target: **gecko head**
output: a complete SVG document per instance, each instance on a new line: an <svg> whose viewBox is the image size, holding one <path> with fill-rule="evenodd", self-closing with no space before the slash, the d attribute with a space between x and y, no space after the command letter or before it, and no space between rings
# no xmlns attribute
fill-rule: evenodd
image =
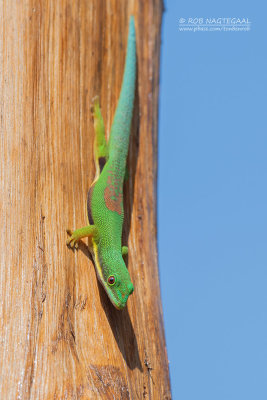
<svg viewBox="0 0 267 400"><path fill-rule="evenodd" d="M120 310L125 307L129 296L133 293L134 287L131 281L129 273L125 265L124 267L125 269L119 273L117 268L115 272L111 272L107 278L105 284L105 289L111 301L116 308Z"/></svg>
<svg viewBox="0 0 267 400"><path fill-rule="evenodd" d="M129 296L133 293L134 289L129 273L123 259L121 255L116 257L110 257L107 263L104 264L102 270L103 272L101 277L99 276L101 282L110 300L115 307L120 310L125 307Z"/></svg>

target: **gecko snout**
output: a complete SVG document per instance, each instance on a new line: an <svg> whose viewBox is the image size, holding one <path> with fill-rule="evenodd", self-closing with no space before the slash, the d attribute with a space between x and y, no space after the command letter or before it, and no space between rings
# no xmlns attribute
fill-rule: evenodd
<svg viewBox="0 0 267 400"><path fill-rule="evenodd" d="M129 291L129 295L131 295L133 293L134 289L134 287L132 283L131 283L127 285L127 287Z"/></svg>

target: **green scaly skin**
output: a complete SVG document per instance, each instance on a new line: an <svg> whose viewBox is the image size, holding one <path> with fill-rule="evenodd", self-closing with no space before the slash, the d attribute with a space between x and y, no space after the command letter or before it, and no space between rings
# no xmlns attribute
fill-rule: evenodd
<svg viewBox="0 0 267 400"><path fill-rule="evenodd" d="M77 247L80 239L89 236L89 247L94 260L98 278L103 286L111 301L116 308L121 309L125 307L128 298L134 289L130 276L122 256L128 253L128 248L121 245L122 230L124 214L123 205L123 182L124 182L134 100L136 72L136 47L134 17L130 17L126 60L121 91L111 130L109 142L106 144L104 124L97 97L95 100L93 109L95 132L96 132L94 149L96 168L96 177L88 193L87 206L88 226L74 231L66 231L71 235L66 244Z"/></svg>

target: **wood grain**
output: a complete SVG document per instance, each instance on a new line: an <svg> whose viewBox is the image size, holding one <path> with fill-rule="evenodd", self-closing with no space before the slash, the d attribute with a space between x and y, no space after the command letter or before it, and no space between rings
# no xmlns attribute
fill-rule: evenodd
<svg viewBox="0 0 267 400"><path fill-rule="evenodd" d="M1 316L0 399L170 399L170 387L162 315L157 262L156 223L157 123L160 37L162 6L161 1L87 0L1 0L0 28L1 32L0 52L1 58L1 139L0 144L1 164L0 217L1 231L0 308ZM94 129L90 109L92 98L99 94L106 127L109 132L119 94L123 71L130 13L135 15L137 35L138 77L129 156L129 179L125 187L126 220L122 243L129 246L128 266L135 288L125 311L116 311L97 282L96 274L85 242L76 253L66 247L66 228L82 227L86 221L85 201L88 189L94 177L93 148Z"/></svg>

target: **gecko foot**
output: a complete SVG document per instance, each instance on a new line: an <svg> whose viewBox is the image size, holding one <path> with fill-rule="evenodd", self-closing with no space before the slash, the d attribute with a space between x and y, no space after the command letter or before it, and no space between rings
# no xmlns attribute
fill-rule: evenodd
<svg viewBox="0 0 267 400"><path fill-rule="evenodd" d="M99 107L99 96L97 95L92 98L92 102L90 108L91 113L94 114L96 107L100 108Z"/></svg>
<svg viewBox="0 0 267 400"><path fill-rule="evenodd" d="M66 242L67 246L71 247L72 248L78 249L78 242L79 238L78 240L73 234L73 231L69 229L66 229L67 233L70 237Z"/></svg>

